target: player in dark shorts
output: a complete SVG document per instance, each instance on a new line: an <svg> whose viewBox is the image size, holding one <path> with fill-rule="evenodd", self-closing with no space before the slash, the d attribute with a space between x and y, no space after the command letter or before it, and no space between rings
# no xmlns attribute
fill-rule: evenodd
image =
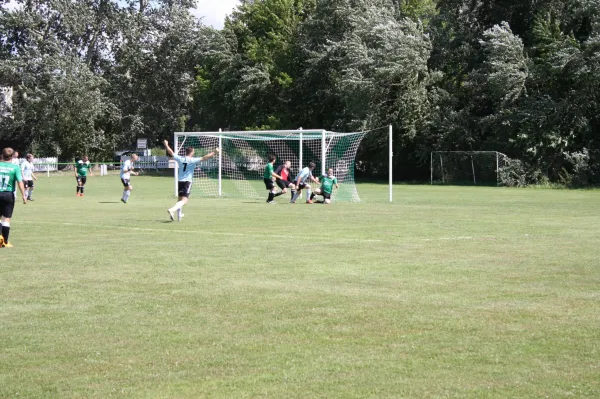
<svg viewBox="0 0 600 399"><path fill-rule="evenodd" d="M269 155L267 164L265 167L263 178L265 186L269 193L266 202L270 204L274 204L274 198L282 194L283 192L276 193L274 179L281 179L283 178L274 171L274 164L276 160L276 155Z"/></svg>
<svg viewBox="0 0 600 399"><path fill-rule="evenodd" d="M310 199L313 200L317 194L323 197L323 201L316 201L319 203L323 203L328 204L331 202L331 198L334 188L338 189L339 185L337 179L333 174L333 168L328 168L327 174L325 174L319 177L319 181L321 182L321 188L316 188Z"/></svg>
<svg viewBox="0 0 600 399"><path fill-rule="evenodd" d="M295 186L293 182L291 172L290 170L291 164L290 160L286 161L276 169L275 173L281 176L281 179L276 179L276 184L281 188L281 194L287 193L287 188L290 188L291 192L291 196L293 197L295 193Z"/></svg>
<svg viewBox="0 0 600 399"><path fill-rule="evenodd" d="M191 190L194 172L201 162L210 158L220 153L218 148L202 157L194 157L195 151L194 147L187 147L185 150L186 155L183 157L176 154L169 146L167 140L164 140L163 143L168 155L174 159L178 166L178 202L171 208L167 210L170 220L174 222L174 216L177 211L178 221L181 221L184 215L182 211L183 206L186 205L189 199Z"/></svg>
<svg viewBox="0 0 600 399"><path fill-rule="evenodd" d="M87 174L89 170L90 176L92 176L92 172L91 170L92 166L87 155L85 155L82 159L77 161L75 164L75 176L77 180L77 191L76 196L84 197L84 188L87 181Z"/></svg>
<svg viewBox="0 0 600 399"><path fill-rule="evenodd" d="M11 162L14 151L12 148L6 148L2 150L0 162L0 211L1 217L0 221L1 227L0 244L0 248L12 247L8 240L10 231L10 221L12 217L15 203L15 188L18 187L22 197L23 203L26 204L27 200L25 193L21 170L19 166Z"/></svg>

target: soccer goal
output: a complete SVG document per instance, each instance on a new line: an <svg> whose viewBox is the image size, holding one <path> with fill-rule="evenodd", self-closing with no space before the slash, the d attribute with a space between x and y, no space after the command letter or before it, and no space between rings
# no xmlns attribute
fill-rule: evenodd
<svg viewBox="0 0 600 399"><path fill-rule="evenodd" d="M492 151L435 151L431 153L431 184L456 184L479 185L501 185L500 173L509 158L500 152Z"/></svg>
<svg viewBox="0 0 600 399"><path fill-rule="evenodd" d="M196 156L202 156L216 148L220 149L219 155L203 162L195 172L193 187L194 195L213 197L261 198L265 196L265 189L263 181L263 175L269 153L277 156L276 167L286 161L291 161L291 173L294 178L300 170L311 162L317 164L313 174L316 178L325 173L328 168L333 168L341 188L334 190L333 201L361 202L355 183L354 175L355 169L355 159L358 148L366 132L340 133L323 130L279 130L274 131L184 132L175 133L175 150L183 156L187 147L194 147Z"/></svg>

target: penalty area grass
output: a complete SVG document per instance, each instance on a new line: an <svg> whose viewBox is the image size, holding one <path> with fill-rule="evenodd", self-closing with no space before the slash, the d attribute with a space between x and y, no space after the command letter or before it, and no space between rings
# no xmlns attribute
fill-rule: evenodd
<svg viewBox="0 0 600 399"><path fill-rule="evenodd" d="M265 397L436 397L477 398L600 397L600 273L598 258L600 214L600 191L585 191L423 186L394 186L395 203L388 204L386 185L358 184L364 203L323 205L288 204L288 196L276 198L277 205L266 205L263 199L212 199L192 197L182 222L169 222L166 209L174 204L172 178L146 176L132 179L134 190L128 205L120 202L122 190L118 176L89 177L84 198L76 198L74 177L39 177L32 204L16 206L11 233L12 249L1 249L0 284L0 397L54 398L123 396L132 398Z"/></svg>

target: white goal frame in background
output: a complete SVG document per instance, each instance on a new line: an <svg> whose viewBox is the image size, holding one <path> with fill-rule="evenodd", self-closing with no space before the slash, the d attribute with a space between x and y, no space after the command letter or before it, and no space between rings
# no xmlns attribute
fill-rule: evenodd
<svg viewBox="0 0 600 399"><path fill-rule="evenodd" d="M431 175L430 180L431 184L463 184L472 182L473 185L488 185L493 181L494 185L501 185L500 173L509 158L504 154L496 151L432 151L430 155L430 170Z"/></svg>
<svg viewBox="0 0 600 399"><path fill-rule="evenodd" d="M360 202L354 179L355 159L358 146L368 132L339 133L320 129L302 130L236 131L222 131L221 129L217 132L175 132L174 137L174 151L181 156L185 155L185 147L191 146L197 149L195 157L203 156L215 147L219 149L218 155L202 163L194 175L194 185L205 189L200 191L203 196L225 197L224 181L231 181L240 190L235 194L244 197L262 197L265 190L256 190L250 186L249 181L261 180L266 161L266 152L272 153L277 156L277 165L285 159L291 158L293 179L299 170L311 161L317 162L317 169L312 173L316 177L326 173L327 167L333 167L340 184L341 195L334 191L334 198L343 201ZM252 165L253 175L248 179L232 167L241 157L245 166ZM389 201L392 202L392 126L389 130L390 147L389 152ZM174 169L174 191L177 196L178 168ZM259 157L254 148L262 146ZM202 173L203 168L211 172ZM279 146L283 150L278 153ZM247 155L240 155L241 151Z"/></svg>

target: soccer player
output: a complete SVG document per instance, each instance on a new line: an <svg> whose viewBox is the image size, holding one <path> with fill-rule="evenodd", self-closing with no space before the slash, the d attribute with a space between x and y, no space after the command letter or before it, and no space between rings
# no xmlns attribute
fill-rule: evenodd
<svg viewBox="0 0 600 399"><path fill-rule="evenodd" d="M313 203L311 199L311 187L308 181L312 181L319 185L318 180L312 176L312 172L316 166L314 162L310 162L308 166L302 169L295 179L296 192L292 198L291 203L295 203L302 190L305 188L307 189L307 199L306 203L311 204Z"/></svg>
<svg viewBox="0 0 600 399"><path fill-rule="evenodd" d="M188 203L192 184L193 174L195 169L199 163L216 155L219 150L217 149L203 157L193 157L195 151L193 147L186 148L186 156L182 157L175 154L173 150L169 147L167 140L164 140L164 145L169 156L173 157L178 165L178 202L171 208L167 210L170 218L173 222L175 211L178 215L178 221L181 221L184 215L182 211L183 206Z"/></svg>
<svg viewBox="0 0 600 399"><path fill-rule="evenodd" d="M1 217L0 221L1 227L0 248L9 247L13 246L8 242L10 230L10 219L12 218L15 202L15 198L14 191L17 186L21 193L24 205L27 201L25 194L20 167L12 163L12 157L14 152L12 148L3 148L0 161L0 211Z"/></svg>
<svg viewBox="0 0 600 399"><path fill-rule="evenodd" d="M124 161L121 170L120 176L124 189L123 194L121 200L123 203L127 203L132 191L132 186L130 182L130 175L132 174L136 176L140 173L134 172L134 162L138 160L138 155L134 153L131 156L129 160Z"/></svg>
<svg viewBox="0 0 600 399"><path fill-rule="evenodd" d="M263 174L265 186L269 193L266 202L270 204L274 204L274 198L282 194L283 192L277 193L275 189L274 179L281 179L283 178L274 171L274 164L276 160L276 156L271 154L268 158L268 162L265 167L264 176Z"/></svg>
<svg viewBox="0 0 600 399"><path fill-rule="evenodd" d="M20 165L19 157L19 153L16 151L15 150L10 161L13 164L18 166L19 165Z"/></svg>
<svg viewBox="0 0 600 399"><path fill-rule="evenodd" d="M277 179L276 184L281 188L281 194L287 193L287 188L289 187L291 191L292 199L295 193L295 187L291 178L291 171L290 173L291 161L286 161L275 170L275 174L280 175L282 179Z"/></svg>
<svg viewBox="0 0 600 399"><path fill-rule="evenodd" d="M20 166L24 183L25 191L26 196L28 201L33 201L32 196L34 189L34 180L37 181L37 178L34 173L33 154L27 154L25 161L22 162Z"/></svg>
<svg viewBox="0 0 600 399"><path fill-rule="evenodd" d="M313 200L316 195L323 196L323 201L317 201L318 203L322 203L329 204L331 201L331 197L334 186L337 190L339 187L339 183L338 185L337 179L333 174L333 168L328 168L327 174L320 176L319 180L321 181L321 187L315 189L315 192L311 195L310 200Z"/></svg>
<svg viewBox="0 0 600 399"><path fill-rule="evenodd" d="M84 189L87 179L87 174L89 170L90 176L92 176L92 169L91 171L92 166L87 155L84 155L82 160L78 160L75 164L76 171L75 172L75 176L77 180L77 191L76 196L84 197Z"/></svg>

